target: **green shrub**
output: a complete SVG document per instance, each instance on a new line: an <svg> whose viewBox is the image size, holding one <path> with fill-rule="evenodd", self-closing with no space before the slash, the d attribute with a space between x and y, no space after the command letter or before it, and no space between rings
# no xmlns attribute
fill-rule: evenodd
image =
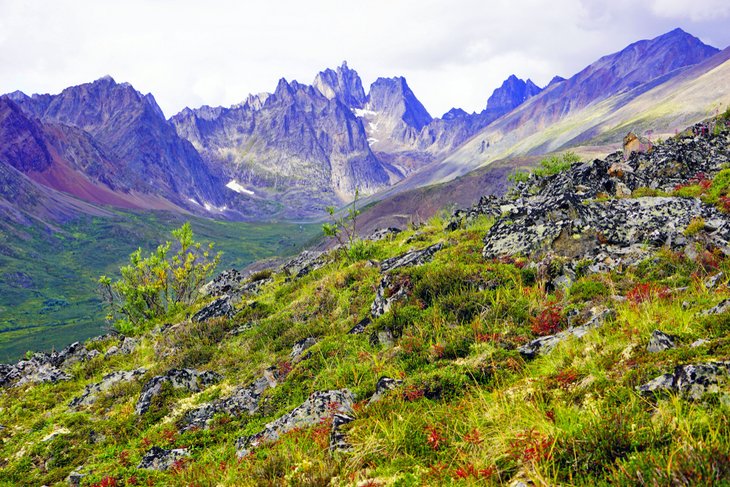
<svg viewBox="0 0 730 487"><path fill-rule="evenodd" d="M571 301L578 302L590 301L598 297L605 297L610 295L610 290L607 285L603 282L595 280L580 280L574 283L570 288L569 293Z"/></svg>
<svg viewBox="0 0 730 487"><path fill-rule="evenodd" d="M212 256L213 242L204 250L201 244L194 241L190 223L185 223L181 228L171 231L179 250L170 257L171 241L161 245L147 257L143 257L141 247L130 255L130 264L121 268L121 279L114 282L107 276L100 277L99 282L102 299L109 311L108 320L115 321L119 331L123 333L133 333L140 330L146 321L179 311L183 307L193 303L198 295L198 290L215 268L220 260L220 253Z"/></svg>
<svg viewBox="0 0 730 487"><path fill-rule="evenodd" d="M580 162L580 157L575 153L568 151L561 155L563 156L554 155L548 158L543 159L540 163L541 167L535 170L534 174L539 177L545 177L558 174L567 170L575 163Z"/></svg>

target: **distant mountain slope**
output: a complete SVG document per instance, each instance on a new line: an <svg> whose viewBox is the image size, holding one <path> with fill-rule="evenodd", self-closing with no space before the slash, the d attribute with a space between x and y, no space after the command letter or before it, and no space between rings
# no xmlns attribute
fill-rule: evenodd
<svg viewBox="0 0 730 487"><path fill-rule="evenodd" d="M679 28L655 39L639 41L616 53L603 57L567 80L555 80L543 91L492 123L449 156L432 164L400 185L399 190L452 179L491 161L521 154L545 153L560 148L606 118L617 113L618 109L645 93L666 86L665 91L654 92L667 94L676 86L668 83L694 65L698 65L698 71L691 71L690 76L699 77L704 68L699 63L719 53L716 48L708 46ZM688 122L698 121L711 114L702 106ZM560 130L570 131L570 136L561 137ZM671 111L677 116L686 107ZM710 89L707 97L716 96Z"/></svg>

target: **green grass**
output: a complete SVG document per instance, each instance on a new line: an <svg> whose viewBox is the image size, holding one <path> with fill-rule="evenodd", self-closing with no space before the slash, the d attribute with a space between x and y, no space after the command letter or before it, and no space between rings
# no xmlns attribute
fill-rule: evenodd
<svg viewBox="0 0 730 487"><path fill-rule="evenodd" d="M698 317L700 312L730 296L726 282L707 290L703 280L719 271L730 274L730 259L692 259L665 249L638 265L615 272L580 276L566 292L547 292L545 277L530 271L525 259L483 260L482 238L492 221L482 217L463 228L449 233L437 218L417 231L411 229L387 241L369 243L365 255L343 256L302 278L292 279L277 273L257 297L242 302L235 317L199 323L185 322L165 334L144 336L138 349L130 357L98 358L72 367L73 381L8 390L0 396L3 429L0 435L0 485L60 484L73 468L86 473L85 486L109 477L124 485L266 485L402 485L499 485L520 478L542 485L667 485L685 477L691 485L721 485L730 473L730 410L722 394L699 402L677 397L642 398L634 387L681 364L728 358L730 351L728 316ZM356 394L355 421L344 427L353 451L331 454L328 450L329 422L291 432L237 460L235 439L260 431L265 425L301 404L313 391L347 387ZM76 413L67 409L68 401L109 371L142 366L149 368L146 379L174 367L191 367L223 373L223 381L196 395L170 390L157 401L153 411L139 418L133 411L141 385L136 382L105 393L98 404ZM184 411L250 383L272 364L287 372L276 388L265 391L257 414L217 418L211 429L178 433L176 426ZM369 325L364 335L347 335L349 329L367 315L382 275L369 259L381 260L439 242L445 245L427 265L394 270L394 280L407 287L407 297ZM563 328L571 311L595 306L612 308L616 315L581 339L569 339L547 354L526 363L516 349L535 337L550 316ZM188 448L190 461L169 472L138 471L134 467L151 446ZM679 347L652 355L645 350L650 334L656 328L678 337ZM366 403L382 375L402 379L403 385L372 406ZM319 339L305 359L293 365L287 361L292 345L307 336ZM393 347L370 343L371 333L388 330L394 337ZM233 337L226 333L246 322L254 326ZM709 342L695 349L687 345L702 337ZM112 343L95 344L103 353ZM63 433L44 442L54 431Z"/></svg>
<svg viewBox="0 0 730 487"><path fill-rule="evenodd" d="M181 216L156 212L141 213L119 212L115 218L82 218L62 226L59 232L52 233L38 227L23 228L23 237L14 232L0 232L0 362L16 360L29 350L58 349L76 340L81 340L104 333L107 329L96 290L97 278L103 274L116 276L121 265L127 263L129 254L139 247L150 250L170 238L170 231L185 221ZM284 223L238 223L192 218L191 222L197 240L205 242L213 241L224 254L219 269L241 268L257 260L294 253L320 233L319 225L303 225Z"/></svg>

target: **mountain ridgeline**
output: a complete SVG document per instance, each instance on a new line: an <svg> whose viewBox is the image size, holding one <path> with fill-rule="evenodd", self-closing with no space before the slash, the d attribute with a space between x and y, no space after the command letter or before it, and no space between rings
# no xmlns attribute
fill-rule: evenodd
<svg viewBox="0 0 730 487"><path fill-rule="evenodd" d="M512 74L488 98L483 110L472 113L454 107L439 118L432 117L403 77L377 78L366 91L358 74L346 64L317 73L311 85L282 79L271 93L250 94L242 103L229 107L187 108L167 120L151 94L144 95L127 83L118 83L109 77L66 89L56 95L27 95L16 91L0 98L0 162L9 182L3 189L4 212L17 221L59 221L79 213L104 214L102 205L131 209L162 209L232 220L298 219L323 216L326 206L350 202L356 194L380 196L452 179L496 159L526 153L543 153L605 137L606 129L617 130L633 120L630 113L607 128L597 126L635 99L653 95L680 78L702 84L703 76L722 62L709 63L725 54L678 29L653 39L639 41L614 54L607 55L568 79L557 76L543 89ZM47 205L12 200L19 186L31 187ZM682 122L693 123L709 115L704 105ZM561 123L569 127L569 133L549 136ZM730 97L724 88L718 89L718 102ZM666 121L658 130L672 131ZM607 105L598 117L592 112Z"/></svg>
<svg viewBox="0 0 730 487"><path fill-rule="evenodd" d="M358 74L346 64L317 73L311 85L282 79L271 93L251 94L236 106L187 108L167 120L151 94L144 95L126 83L118 83L109 77L66 89L56 95L26 95L19 91L0 97L0 163L5 174L19 185L30 186L46 200L59 202L59 211L49 212L9 197L18 190L6 185L1 196L15 219L57 220L78 213L104 212L97 205L136 209L163 209L233 220L297 219L322 216L325 207L351 201L357 188L364 195L387 194L447 180L497 159L522 153L542 153L593 140L606 130L595 127L614 112L606 109L598 118L590 111L609 104L614 111L640 96L648 96L689 73L699 84L708 70L695 69L724 54L678 28L654 39L636 42L621 51L602 58L568 79L556 76L544 89L512 75L489 96L483 110L472 114L455 107L439 118L432 117L403 77L379 78L366 90ZM562 122L571 126L570 134L544 141L551 127ZM707 116L705 108L683 122L693 123ZM631 121L628 116L608 127L613 130ZM659 130L670 131L677 127L659 126ZM721 89L717 96L724 101L726 93Z"/></svg>

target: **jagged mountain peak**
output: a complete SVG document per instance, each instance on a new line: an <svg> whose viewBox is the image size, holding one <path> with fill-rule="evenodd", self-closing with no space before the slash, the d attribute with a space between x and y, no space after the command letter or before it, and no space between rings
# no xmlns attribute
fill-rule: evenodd
<svg viewBox="0 0 730 487"><path fill-rule="evenodd" d="M358 109L363 107L366 101L366 95L362 85L362 82L358 74L355 70L349 68L345 60L335 71L329 68L317 74L314 80L313 85L321 94L330 99L338 98L343 103L347 106L354 109Z"/></svg>
<svg viewBox="0 0 730 487"><path fill-rule="evenodd" d="M426 125L431 122L432 118L426 109L416 97L403 76L388 78L379 78L371 85L368 100L369 109L379 113L384 113L400 118L409 126L417 130L421 129Z"/></svg>

